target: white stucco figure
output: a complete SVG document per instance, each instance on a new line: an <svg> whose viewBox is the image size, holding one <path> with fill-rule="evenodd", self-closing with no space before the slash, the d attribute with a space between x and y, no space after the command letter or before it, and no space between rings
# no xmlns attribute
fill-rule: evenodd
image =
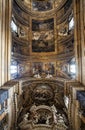
<svg viewBox="0 0 85 130"><path fill-rule="evenodd" d="M29 116L29 113L26 113L24 116L24 120L27 121Z"/></svg>
<svg viewBox="0 0 85 130"><path fill-rule="evenodd" d="M36 74L33 76L36 78L40 78L42 77L38 74L40 73Z"/></svg>
<svg viewBox="0 0 85 130"><path fill-rule="evenodd" d="M47 78L52 78L53 76L52 75L48 73L46 77Z"/></svg>
<svg viewBox="0 0 85 130"><path fill-rule="evenodd" d="M57 119L56 115L57 111L55 106L53 104L51 107L53 114L54 119L54 123L57 123Z"/></svg>

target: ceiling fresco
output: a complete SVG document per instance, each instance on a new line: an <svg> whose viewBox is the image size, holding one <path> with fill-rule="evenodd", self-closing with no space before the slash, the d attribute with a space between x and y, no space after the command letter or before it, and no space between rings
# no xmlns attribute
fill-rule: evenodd
<svg viewBox="0 0 85 130"><path fill-rule="evenodd" d="M55 50L54 35L54 20L52 17L51 19L39 21L40 20L32 20L32 52L54 52Z"/></svg>
<svg viewBox="0 0 85 130"><path fill-rule="evenodd" d="M69 74L64 74L62 68L63 65L64 64L74 56L73 41L74 41L73 34L73 28L69 30L69 24L73 16L73 12L71 4L73 0L13 0L13 17L12 17L14 22L17 27L17 32L13 32L13 45L12 50L13 54L12 55L14 59L16 56L17 61L27 62L31 63L31 68L29 74L32 75L37 73L41 74L41 77L47 77L45 76L47 75L43 76L43 71L45 75L49 72L50 74L55 75L58 77L64 77L69 78ZM20 72L22 77L24 70L23 72L23 68L26 68L21 65L21 70ZM56 64L55 66L56 61L61 64L61 68ZM63 64L60 62L60 61L64 60ZM25 64L25 66L30 66L27 64Z"/></svg>
<svg viewBox="0 0 85 130"><path fill-rule="evenodd" d="M45 31L49 30L53 30L54 28L54 19L52 17L51 19L45 20L32 20L32 31L40 31L47 30Z"/></svg>
<svg viewBox="0 0 85 130"><path fill-rule="evenodd" d="M32 70L33 74L39 74L37 73L42 74L45 73L43 74L48 74L48 73L53 75L55 72L55 62L33 62L32 65Z"/></svg>
<svg viewBox="0 0 85 130"><path fill-rule="evenodd" d="M28 9L32 9L34 11L42 11L40 12L44 11L48 11L54 9L52 8L57 8L61 6L61 5L64 0L20 0L22 3L23 1L23 3Z"/></svg>
<svg viewBox="0 0 85 130"><path fill-rule="evenodd" d="M47 1L43 0L42 1L36 0L38 1L33 0L32 3L32 9L36 11L44 11L51 10L53 7L53 1L51 0L45 0Z"/></svg>

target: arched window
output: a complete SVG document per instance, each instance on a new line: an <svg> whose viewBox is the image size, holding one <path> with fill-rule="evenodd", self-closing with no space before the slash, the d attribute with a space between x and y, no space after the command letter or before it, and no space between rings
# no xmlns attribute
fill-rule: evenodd
<svg viewBox="0 0 85 130"><path fill-rule="evenodd" d="M13 79L17 78L18 74L18 65L17 61L13 60L11 62L11 69L10 67L11 70L10 71L11 75L11 79Z"/></svg>
<svg viewBox="0 0 85 130"><path fill-rule="evenodd" d="M11 27L12 31L17 33L17 26L13 20L11 22Z"/></svg>
<svg viewBox="0 0 85 130"><path fill-rule="evenodd" d="M72 78L75 78L76 74L76 67L75 58L73 58L69 63L68 65L69 69L68 68L69 72L68 72Z"/></svg>
<svg viewBox="0 0 85 130"><path fill-rule="evenodd" d="M74 27L74 19L73 16L69 22L69 30L72 30Z"/></svg>

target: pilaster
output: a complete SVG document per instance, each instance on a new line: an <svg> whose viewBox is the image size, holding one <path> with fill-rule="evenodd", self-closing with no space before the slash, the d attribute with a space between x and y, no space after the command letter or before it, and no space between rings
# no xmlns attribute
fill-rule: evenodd
<svg viewBox="0 0 85 130"><path fill-rule="evenodd" d="M1 0L0 3L0 15L1 13L0 18L0 86L4 84L6 81L10 80L10 67L11 51L11 2L13 1L9 0Z"/></svg>
<svg viewBox="0 0 85 130"><path fill-rule="evenodd" d="M74 18L75 22L74 35L75 50L76 61L77 69L77 71L76 69L77 74L76 76L77 80L84 84L85 86L85 40L84 36L85 36L84 32L85 24L85 14L84 16L85 12L85 0L74 0Z"/></svg>

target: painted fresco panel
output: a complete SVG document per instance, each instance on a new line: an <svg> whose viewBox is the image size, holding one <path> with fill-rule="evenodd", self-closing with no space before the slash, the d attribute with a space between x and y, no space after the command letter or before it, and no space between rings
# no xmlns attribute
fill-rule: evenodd
<svg viewBox="0 0 85 130"><path fill-rule="evenodd" d="M55 75L55 63L53 62L35 62L33 63L32 64L32 68L33 74L39 74L37 73L42 74L43 73L48 74L48 73L53 75L54 73Z"/></svg>
<svg viewBox="0 0 85 130"><path fill-rule="evenodd" d="M55 47L54 32L54 20L52 19L48 19L50 20L39 21L33 20L32 23L32 52L54 52L55 51Z"/></svg>

